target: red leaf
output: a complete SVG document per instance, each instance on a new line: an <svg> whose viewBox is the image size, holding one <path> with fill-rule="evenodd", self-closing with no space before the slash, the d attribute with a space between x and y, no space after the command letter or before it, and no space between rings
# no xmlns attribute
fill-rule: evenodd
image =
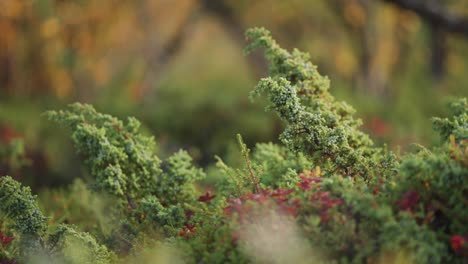
<svg viewBox="0 0 468 264"><path fill-rule="evenodd" d="M0 238L2 245L2 247L5 247L14 240L14 237L9 237L0 232Z"/></svg>
<svg viewBox="0 0 468 264"><path fill-rule="evenodd" d="M18 132L11 127L5 124L1 125L0 126L0 142L7 143L16 138L20 138L21 136Z"/></svg>
<svg viewBox="0 0 468 264"><path fill-rule="evenodd" d="M187 237L188 235L196 233L195 226L195 225L186 224L185 226L179 233L180 236Z"/></svg>
<svg viewBox="0 0 468 264"><path fill-rule="evenodd" d="M306 191L311 189L313 183L316 184L320 183L321 182L321 178L313 176L312 177L300 176L301 180L298 184L298 185L302 190Z"/></svg>
<svg viewBox="0 0 468 264"><path fill-rule="evenodd" d="M373 117L370 121L368 125L368 126L372 132L374 134L379 137L382 137L387 135L392 132L390 131L392 130L391 127L386 121L379 117Z"/></svg>
<svg viewBox="0 0 468 264"><path fill-rule="evenodd" d="M231 238L231 242L234 243L235 243L239 240L241 236L241 232L239 231L237 231L233 233Z"/></svg>
<svg viewBox="0 0 468 264"><path fill-rule="evenodd" d="M208 202L215 198L217 196L215 195L211 195L211 193L212 192L208 191L206 193L198 198L198 201L203 202Z"/></svg>
<svg viewBox="0 0 468 264"><path fill-rule="evenodd" d="M404 193L401 199L396 202L396 203L400 208L402 210L406 211L410 211L416 206L417 206L420 200L420 196L419 196L418 192L414 191L409 191L405 193Z"/></svg>
<svg viewBox="0 0 468 264"><path fill-rule="evenodd" d="M466 242L466 240L463 236L457 235L453 235L451 238L450 243L451 241L451 245L454 251L459 251L463 246Z"/></svg>

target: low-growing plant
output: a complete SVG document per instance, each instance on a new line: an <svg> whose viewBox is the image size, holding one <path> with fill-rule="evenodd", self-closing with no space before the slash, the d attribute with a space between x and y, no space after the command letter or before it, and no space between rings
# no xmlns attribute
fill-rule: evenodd
<svg viewBox="0 0 468 264"><path fill-rule="evenodd" d="M21 169L25 168L32 162L26 157L26 153L23 140L17 135L14 130L7 126L0 126L0 175L4 175L9 174L17 177L20 176Z"/></svg>
<svg viewBox="0 0 468 264"><path fill-rule="evenodd" d="M236 168L228 165L219 158L217 163L218 183L208 189L199 184L206 174L196 167L187 153L182 150L162 161L156 156L154 138L139 133L139 121L131 117L125 122L109 115L99 113L92 106L76 103L64 111L52 111L45 113L48 118L71 129L71 136L89 174L88 186L96 197L106 197L106 231L100 226L84 231L65 223L73 221L73 213L58 221L48 219L40 210L29 189L9 177L0 178L1 246L0 257L2 261L33 263L45 260L60 263L112 263L169 259L190 263L399 263L403 260L412 263L465 263L468 257L468 228L465 223L468 218L468 105L465 98L452 103L453 115L449 118L434 118L434 126L442 138L441 144L431 149L421 147L418 151L401 157L383 147L375 146L369 137L358 129L362 121L353 117L354 109L345 103L335 100L329 92L329 80L319 73L306 54L296 50L289 52L281 48L264 28L254 28L245 32L249 43L246 52L263 47L269 64L269 77L261 79L251 96L265 95L269 102L267 109L275 111L284 122L285 128L280 137L282 144L260 143L251 151L237 135L244 167ZM160 259L155 252L164 252L173 252ZM68 197L78 197L72 191Z"/></svg>

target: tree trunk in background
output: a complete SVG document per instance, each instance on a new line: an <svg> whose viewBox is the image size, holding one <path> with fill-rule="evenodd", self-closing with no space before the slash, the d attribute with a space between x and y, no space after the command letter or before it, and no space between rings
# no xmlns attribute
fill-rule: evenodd
<svg viewBox="0 0 468 264"><path fill-rule="evenodd" d="M241 20L237 18L231 7L223 0L200 0L200 5L201 3L203 9L217 17L235 41L238 42L240 47L245 47L245 40L244 33L246 29ZM254 72L254 78L262 77L266 76L267 72L267 64L265 60L260 52L255 52L250 55L246 57L252 67L252 72Z"/></svg>
<svg viewBox="0 0 468 264"><path fill-rule="evenodd" d="M437 83L442 80L446 73L445 68L447 55L446 42L446 32L438 25L433 23L429 23L430 31L431 37L430 35L431 55L431 67L433 78Z"/></svg>
<svg viewBox="0 0 468 264"><path fill-rule="evenodd" d="M355 44L355 53L358 59L360 68L356 77L354 86L358 89L382 97L389 93L386 89L386 81L379 72L379 67L374 62L376 54L375 54L377 43L376 29L375 26L378 21L378 17L376 17L375 13L378 3L372 0L356 0L353 4L358 5L361 7L365 15L365 21L363 25L358 26L354 25L345 19L344 10L344 5L349 4L348 0L336 0L328 2L330 6L336 13L337 18L341 20L349 36Z"/></svg>
<svg viewBox="0 0 468 264"><path fill-rule="evenodd" d="M157 85L158 80L155 76L160 76L172 59L178 54L186 39L189 38L195 24L200 17L200 12L206 12L215 16L221 24L231 36L234 41L238 42L241 48L245 45L244 33L245 29L241 20L236 17L231 7L221 0L217 1L205 0L200 0L197 7L193 7L186 17L180 22L175 31L167 42L163 44L162 49L157 52L148 52L150 55L147 61L149 65L141 84L137 97L142 98L151 90L150 86ZM256 52L251 55L246 57L252 67L251 72L254 72L254 78L266 76L267 72L267 64L261 53Z"/></svg>

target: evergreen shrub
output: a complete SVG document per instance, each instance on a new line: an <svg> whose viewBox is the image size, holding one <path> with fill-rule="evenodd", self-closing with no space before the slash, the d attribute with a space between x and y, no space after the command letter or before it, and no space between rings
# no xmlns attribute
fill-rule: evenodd
<svg viewBox="0 0 468 264"><path fill-rule="evenodd" d="M93 196L102 197L107 227L75 224L73 213L60 220L52 219L43 214L30 190L8 176L0 178L0 237L1 241L0 256L2 263L118 263L159 261L193 263L404 263L465 263L468 259L468 157L468 106L466 98L452 103L453 116L446 118L433 118L434 127L441 135L441 145L429 149L421 146L418 151L401 156L383 147L375 146L369 136L359 130L361 121L353 116L354 109L344 102L336 101L329 92L329 79L319 74L305 52L283 50L264 28L256 28L246 31L247 53L259 48L264 49L269 65L269 76L260 80L251 97L265 96L269 103L267 110L276 112L286 126L280 137L281 144L259 143L251 151L238 135L241 156L245 166L239 168L231 167L219 158L215 167L220 179L214 187L204 188L200 183L206 176L204 171L196 166L189 155L182 150L163 160L156 155L154 138L139 133L140 123L133 117L124 121L98 112L90 105L75 103L65 110L45 113L50 120L70 128L72 140L90 176L86 183ZM85 199L71 191L61 195L71 200ZM71 190L79 189L83 182L78 181Z"/></svg>

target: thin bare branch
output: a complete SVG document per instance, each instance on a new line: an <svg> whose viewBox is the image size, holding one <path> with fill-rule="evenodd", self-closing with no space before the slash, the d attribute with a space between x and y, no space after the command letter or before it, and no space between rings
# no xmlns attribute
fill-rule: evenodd
<svg viewBox="0 0 468 264"><path fill-rule="evenodd" d="M401 8L413 11L421 17L426 20L432 24L437 25L444 29L445 31L460 34L468 38L468 18L460 16L449 11L442 6L436 1L430 0L384 0L384 1L395 5Z"/></svg>

